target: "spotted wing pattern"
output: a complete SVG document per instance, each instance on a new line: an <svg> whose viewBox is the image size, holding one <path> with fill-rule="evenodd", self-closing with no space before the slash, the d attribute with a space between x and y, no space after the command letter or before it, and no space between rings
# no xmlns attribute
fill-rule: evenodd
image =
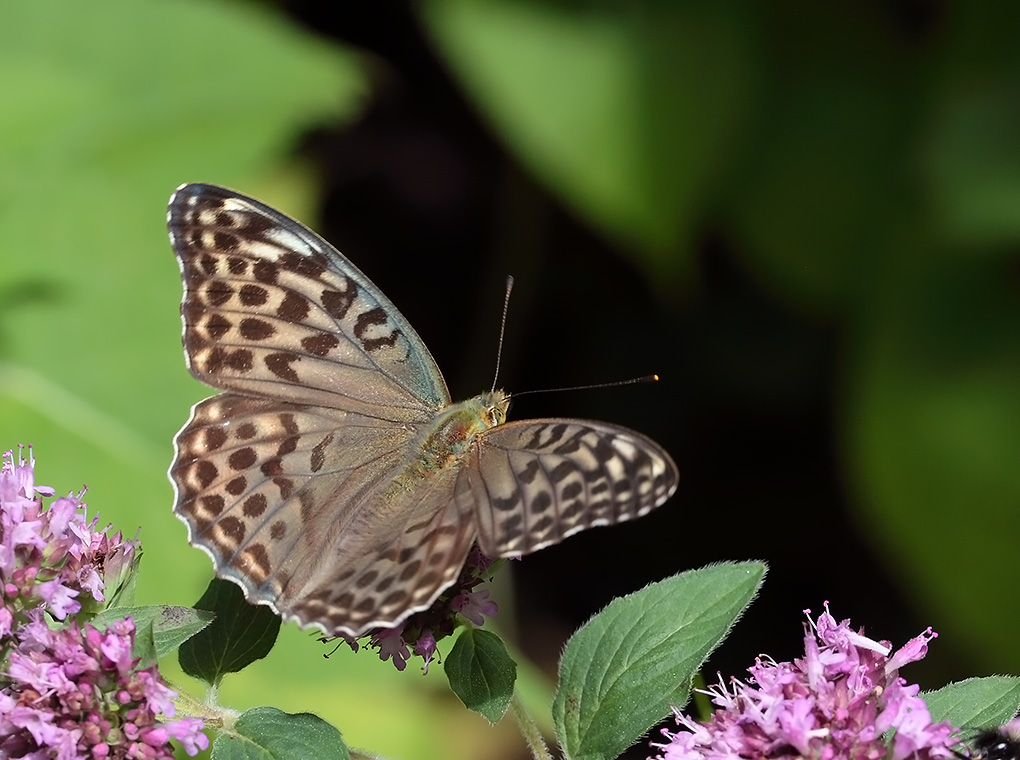
<svg viewBox="0 0 1020 760"><path fill-rule="evenodd" d="M473 515L451 497L453 472L445 473L396 501L390 491L411 445L408 429L350 413L224 393L199 403L176 440L177 455L171 474L177 488L177 514L189 525L190 541L210 554L219 575L238 583L252 601L267 603L290 620L355 636L367 628L391 625L413 610L426 608L457 576L475 538Z"/></svg>
<svg viewBox="0 0 1020 760"><path fill-rule="evenodd" d="M175 488L175 513L187 524L190 542L211 556L218 575L238 584L251 602L269 605L286 619L355 637L372 628L396 625L412 613L426 608L455 580L474 542L493 557L529 553L591 526L610 524L639 516L664 502L677 486L677 471L665 450L642 435L612 425L576 420L530 420L457 433L466 453L455 454L442 421L458 408L470 411L465 419L488 419L481 397L452 406L441 374L420 338L385 296L343 255L304 226L253 199L211 185L184 185L171 198L167 222L184 281L183 340L189 367L195 377L224 392L199 403L177 437L170 476Z"/></svg>
<svg viewBox="0 0 1020 760"><path fill-rule="evenodd" d="M461 475L458 496L475 507L480 548L491 557L531 553L590 527L614 524L642 516L664 502L674 491L678 480L675 466L666 452L651 440L631 430L605 423L565 419L542 419L508 423L483 433L473 454L474 462Z"/></svg>
<svg viewBox="0 0 1020 760"><path fill-rule="evenodd" d="M339 252L305 227L259 202L218 187L186 184L172 196L167 218L171 242L179 260L185 289L182 307L185 352L192 374L212 387L378 416L397 422L425 422L451 400L434 360L417 334L385 296Z"/></svg>

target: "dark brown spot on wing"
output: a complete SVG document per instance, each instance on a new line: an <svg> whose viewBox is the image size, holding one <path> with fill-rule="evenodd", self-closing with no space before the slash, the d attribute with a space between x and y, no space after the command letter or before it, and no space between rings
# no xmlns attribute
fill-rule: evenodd
<svg viewBox="0 0 1020 760"><path fill-rule="evenodd" d="M237 236L231 233L216 230L213 234L214 245L219 251L226 252L236 251L239 246L239 240Z"/></svg>
<svg viewBox="0 0 1020 760"><path fill-rule="evenodd" d="M214 340L219 340L231 329L232 323L221 314L211 314L205 321L204 327L208 336Z"/></svg>
<svg viewBox="0 0 1020 760"><path fill-rule="evenodd" d="M355 587L363 589L372 585L378 577L378 572L374 570L369 570L358 578L355 582Z"/></svg>
<svg viewBox="0 0 1020 760"><path fill-rule="evenodd" d="M207 488L211 483L215 481L218 476L218 469L210 460L202 460L197 463L194 472L202 488Z"/></svg>
<svg viewBox="0 0 1020 760"><path fill-rule="evenodd" d="M403 568L399 574L400 581L408 581L416 575L421 566L420 560L414 560L414 561L407 563Z"/></svg>
<svg viewBox="0 0 1020 760"><path fill-rule="evenodd" d="M273 457L262 464L260 468L264 475L268 477L275 477L280 475L284 472L281 459L278 457Z"/></svg>
<svg viewBox="0 0 1020 760"><path fill-rule="evenodd" d="M307 318L311 308L311 304L308 299L293 292L288 292L276 310L277 315L281 318L293 322L298 323L302 322Z"/></svg>
<svg viewBox="0 0 1020 760"><path fill-rule="evenodd" d="M546 491L540 491L534 498L530 506L531 511L541 514L552 505L552 499L550 493Z"/></svg>
<svg viewBox="0 0 1020 760"><path fill-rule="evenodd" d="M517 474L518 479L525 484L531 484L539 471L539 463L538 459L530 459L527 463Z"/></svg>
<svg viewBox="0 0 1020 760"><path fill-rule="evenodd" d="M321 333L316 335L306 337L301 340L302 347L311 354L320 357L325 356L340 343L339 339L334 335L327 333Z"/></svg>
<svg viewBox="0 0 1020 760"><path fill-rule="evenodd" d="M208 451L215 451L222 447L228 438L226 431L220 427L212 427L204 429L204 445Z"/></svg>
<svg viewBox="0 0 1020 760"><path fill-rule="evenodd" d="M313 448L310 459L310 465L312 472L318 472L323 466L325 458L325 450L333 440L334 436L331 432L317 444Z"/></svg>
<svg viewBox="0 0 1020 760"><path fill-rule="evenodd" d="M399 589L390 594L382 600L381 605L383 607L403 607L410 603L410 596L407 590Z"/></svg>
<svg viewBox="0 0 1020 760"><path fill-rule="evenodd" d="M277 266L271 262L263 260L255 261L253 269L253 274L256 280L269 285L276 285L279 272Z"/></svg>
<svg viewBox="0 0 1020 760"><path fill-rule="evenodd" d="M531 527L531 532L541 534L548 530L553 524L553 519L549 515L545 515L533 523Z"/></svg>
<svg viewBox="0 0 1020 760"><path fill-rule="evenodd" d="M227 493L233 496L237 496L244 492L247 487L247 479L243 476L237 476L226 484L225 489Z"/></svg>
<svg viewBox="0 0 1020 760"><path fill-rule="evenodd" d="M240 332L243 337L249 340L258 341L262 341L272 337L276 334L276 329L269 323L263 320L255 318L245 318L241 320L240 328Z"/></svg>
<svg viewBox="0 0 1020 760"><path fill-rule="evenodd" d="M292 479L280 477L274 477L273 482L279 490L282 501L288 499L293 490L294 484Z"/></svg>
<svg viewBox="0 0 1020 760"><path fill-rule="evenodd" d="M339 321L344 318L357 296L357 288L353 281L348 278L345 282L347 287L345 291L323 290L320 297L321 302L326 312Z"/></svg>
<svg viewBox="0 0 1020 760"><path fill-rule="evenodd" d="M257 456L255 450L249 446L235 451L228 457L228 462L232 469L239 471L247 469L254 465L257 460Z"/></svg>
<svg viewBox="0 0 1020 760"><path fill-rule="evenodd" d="M249 283L242 286L239 291L239 298L243 306L256 307L264 305L268 300L269 296L268 292L264 287Z"/></svg>
<svg viewBox="0 0 1020 760"><path fill-rule="evenodd" d="M571 461L562 461L550 470L549 475L551 481L555 484L565 479L578 470L576 467Z"/></svg>
<svg viewBox="0 0 1020 760"><path fill-rule="evenodd" d="M228 545L239 545L244 539L246 532L244 524L238 517L227 516L215 523L214 528L225 540Z"/></svg>
<svg viewBox="0 0 1020 760"><path fill-rule="evenodd" d="M293 252L287 252L280 258L279 263L282 268L312 279L317 279L322 275L326 268L324 263L318 259L306 256Z"/></svg>
<svg viewBox="0 0 1020 760"><path fill-rule="evenodd" d="M566 499L573 499L580 495L583 489L582 483L577 482L573 482L562 488L562 497Z"/></svg>
<svg viewBox="0 0 1020 760"><path fill-rule="evenodd" d="M354 333L366 351L371 352L385 346L393 346L400 334L398 330L394 329L384 336L366 337L370 330L374 327L388 324L388 318L384 310L380 307L376 307L358 315L354 327Z"/></svg>
<svg viewBox="0 0 1020 760"><path fill-rule="evenodd" d="M315 498L309 490L303 490L298 492L298 499L300 503L300 510L303 523L309 523L314 516L315 506Z"/></svg>
<svg viewBox="0 0 1020 760"><path fill-rule="evenodd" d="M237 349L229 355L228 363L231 368L241 373L245 373L251 370L253 363L253 355L251 351L246 349Z"/></svg>
<svg viewBox="0 0 1020 760"><path fill-rule="evenodd" d="M300 382L297 374L291 366L291 364L299 361L300 357L296 354L283 352L277 352L266 356L264 360L266 366L268 370L281 379L296 383Z"/></svg>
<svg viewBox="0 0 1020 760"><path fill-rule="evenodd" d="M210 253L206 252L197 257L196 262L200 271L205 275L211 277L216 276L218 269L218 258Z"/></svg>
<svg viewBox="0 0 1020 760"><path fill-rule="evenodd" d="M220 494L210 494L204 496L199 499L204 514L210 517L214 517L220 515L225 507L225 500Z"/></svg>
<svg viewBox="0 0 1020 760"><path fill-rule="evenodd" d="M267 507L267 499L262 493L255 493L248 497L243 504L243 512L246 517L253 518L261 516Z"/></svg>
<svg viewBox="0 0 1020 760"><path fill-rule="evenodd" d="M206 302L213 307L220 307L232 298L234 294L233 288L225 283L217 281L209 284L204 288L204 294Z"/></svg>

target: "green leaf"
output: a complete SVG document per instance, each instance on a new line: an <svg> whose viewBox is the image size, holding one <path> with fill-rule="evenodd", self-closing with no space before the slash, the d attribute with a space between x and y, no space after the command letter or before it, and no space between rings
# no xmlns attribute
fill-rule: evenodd
<svg viewBox="0 0 1020 760"><path fill-rule="evenodd" d="M848 471L858 496L851 505L874 545L899 567L899 579L924 601L945 640L958 641L982 659L982 668L1015 671L1020 665L1015 618L993 619L988 610L1016 611L1016 595L1003 599L1003 589L1013 589L1020 570L1016 541L1020 525L1020 393L1020 301L1001 267L988 258L946 257L944 249L916 244L899 263L889 262L881 283L868 298L867 317L857 326L850 350L853 369L843 382L842 416ZM946 546L967 547L965 568L944 560Z"/></svg>
<svg viewBox="0 0 1020 760"><path fill-rule="evenodd" d="M516 677L516 663L510 656L502 640L492 632L468 627L462 632L443 664L452 690L468 708L481 714L492 723L498 722L506 712L513 694Z"/></svg>
<svg viewBox="0 0 1020 760"><path fill-rule="evenodd" d="M92 622L98 627L104 627L113 621L132 617L138 630L147 625L151 626L153 643L156 657L160 658L174 651L185 641L209 625L213 618L211 613L186 607L169 605L151 605L147 606L123 607L110 609L96 616Z"/></svg>
<svg viewBox="0 0 1020 760"><path fill-rule="evenodd" d="M560 685L554 699L553 714L557 737L567 757L573 760L607 760L618 756L668 713L671 704L682 705L687 700L693 675L753 599L767 570L763 563L751 562L719 564L677 575L614 601L585 625L569 640L560 665Z"/></svg>
<svg viewBox="0 0 1020 760"><path fill-rule="evenodd" d="M144 552L137 545L130 562L125 565L123 550L116 554L113 562L109 558L105 566L106 572L105 581L106 585L107 609L119 607L129 607L134 605L139 565Z"/></svg>
<svg viewBox="0 0 1020 760"><path fill-rule="evenodd" d="M967 728L996 728L1011 720L1020 710L1020 677L993 676L981 678L973 678L950 684L940 689L923 695L927 704L933 720L937 722L947 720L955 726Z"/></svg>
<svg viewBox="0 0 1020 760"><path fill-rule="evenodd" d="M156 664L158 659L154 639L153 624L151 620L140 624L136 624L134 644L132 650L132 656L139 659L138 668L147 668Z"/></svg>
<svg viewBox="0 0 1020 760"><path fill-rule="evenodd" d="M269 653L275 643L281 623L280 618L267 607L248 604L239 588L234 583L214 578L201 598L196 604L196 608L214 613L215 618L206 629L184 642L179 651L180 666L187 674L216 685L224 674L238 671Z"/></svg>
<svg viewBox="0 0 1020 760"><path fill-rule="evenodd" d="M960 4L949 27L954 30L942 43L939 71L940 86L932 89L931 118L919 157L922 174L919 178L932 205L931 222L948 237L964 244L961 248L972 256L980 245L1007 255L1020 236L1020 220L1015 212L1020 198L1020 144L1015 137L1019 114L1016 92L1017 51L992 55L986 30L1015 28L1019 20L1016 3Z"/></svg>
<svg viewBox="0 0 1020 760"><path fill-rule="evenodd" d="M659 255L656 264L678 267L683 261L673 250L689 241L696 213L734 155L733 149L747 123L747 91L755 76L745 39L747 19L735 4L646 3L582 4L437 0L419 5L423 20L449 67L506 144L535 176L593 226L617 240Z"/></svg>
<svg viewBox="0 0 1020 760"><path fill-rule="evenodd" d="M320 760L350 760L350 754L337 729L317 716L309 713L289 714L272 707L259 707L243 713L231 729L222 731L214 741L211 754L212 760L306 760L311 757Z"/></svg>

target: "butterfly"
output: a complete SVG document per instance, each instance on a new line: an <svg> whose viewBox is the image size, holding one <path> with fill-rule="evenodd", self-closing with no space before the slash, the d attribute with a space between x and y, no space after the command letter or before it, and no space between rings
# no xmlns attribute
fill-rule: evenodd
<svg viewBox="0 0 1020 760"><path fill-rule="evenodd" d="M492 558L528 554L590 527L616 523L644 515L674 494L678 479L677 467L663 448L638 432L603 422L558 418L505 422L510 397L498 389L455 404L429 350L397 308L354 264L318 235L282 213L232 190L203 183L179 186L169 201L168 230L183 278L182 318L185 359L193 376L222 392L198 403L174 440L175 454L169 473L175 492L174 513L188 526L189 542L211 556L217 575L239 585L250 602L267 605L283 618L334 635L360 636L370 629L395 627L414 612L427 609L456 579L474 543Z"/></svg>

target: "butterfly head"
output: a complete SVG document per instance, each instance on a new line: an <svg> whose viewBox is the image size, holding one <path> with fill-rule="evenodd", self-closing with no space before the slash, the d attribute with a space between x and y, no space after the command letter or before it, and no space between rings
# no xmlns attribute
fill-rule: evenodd
<svg viewBox="0 0 1020 760"><path fill-rule="evenodd" d="M479 399L483 409L483 420L487 427L494 427L503 424L506 420L508 410L510 403L510 399L504 391L500 390L496 390L482 394Z"/></svg>

